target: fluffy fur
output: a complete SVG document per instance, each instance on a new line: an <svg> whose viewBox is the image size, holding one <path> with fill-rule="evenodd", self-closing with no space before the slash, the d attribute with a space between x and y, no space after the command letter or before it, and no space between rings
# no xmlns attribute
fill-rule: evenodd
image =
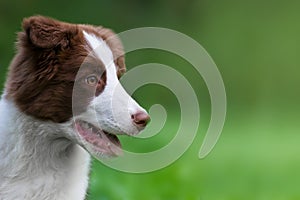
<svg viewBox="0 0 300 200"><path fill-rule="evenodd" d="M88 177L90 158L90 153L97 158L119 155L120 151L120 144L115 134L135 135L144 128L149 120L147 113L128 95L120 84L118 79L125 71L123 49L121 43L111 30L96 26L71 24L40 16L35 16L23 20L23 31L18 34L17 53L10 66L4 92L0 102L0 199L11 200L68 200L80 200L84 199L88 185Z"/></svg>

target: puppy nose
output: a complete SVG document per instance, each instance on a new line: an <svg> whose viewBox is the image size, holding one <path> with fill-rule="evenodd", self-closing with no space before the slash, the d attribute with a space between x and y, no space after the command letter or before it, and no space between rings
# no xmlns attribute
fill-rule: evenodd
<svg viewBox="0 0 300 200"><path fill-rule="evenodd" d="M150 117L146 112L140 111L136 113L131 115L131 117L133 121L134 124L138 127L145 127L150 120Z"/></svg>

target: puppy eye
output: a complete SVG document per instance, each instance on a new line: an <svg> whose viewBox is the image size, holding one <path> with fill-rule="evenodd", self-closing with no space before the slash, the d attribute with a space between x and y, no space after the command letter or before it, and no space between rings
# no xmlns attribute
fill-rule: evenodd
<svg viewBox="0 0 300 200"><path fill-rule="evenodd" d="M97 76L93 75L91 75L86 78L86 83L91 86L96 86L98 84L98 80Z"/></svg>

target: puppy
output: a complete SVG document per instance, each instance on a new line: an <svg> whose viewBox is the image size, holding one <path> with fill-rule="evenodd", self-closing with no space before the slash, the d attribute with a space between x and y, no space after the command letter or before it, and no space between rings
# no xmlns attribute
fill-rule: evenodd
<svg viewBox="0 0 300 200"><path fill-rule="evenodd" d="M11 200L84 200L87 188L90 159L90 154L97 158L107 157L120 155L122 151L120 142L116 135L120 134L133 135L138 134L146 125L149 120L149 114L128 95L120 84L118 79L125 71L123 48L120 41L111 30L98 26L65 23L49 18L41 16L34 16L23 20L23 31L18 34L17 47L17 52L10 66L5 88L0 103L0 199Z"/></svg>

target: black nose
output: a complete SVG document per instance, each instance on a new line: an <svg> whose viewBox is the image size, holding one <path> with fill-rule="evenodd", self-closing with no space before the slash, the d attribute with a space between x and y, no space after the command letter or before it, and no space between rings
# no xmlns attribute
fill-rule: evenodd
<svg viewBox="0 0 300 200"><path fill-rule="evenodd" d="M131 119L132 118L134 124L139 127L145 127L150 120L150 117L146 112L140 111L136 113L131 115Z"/></svg>

